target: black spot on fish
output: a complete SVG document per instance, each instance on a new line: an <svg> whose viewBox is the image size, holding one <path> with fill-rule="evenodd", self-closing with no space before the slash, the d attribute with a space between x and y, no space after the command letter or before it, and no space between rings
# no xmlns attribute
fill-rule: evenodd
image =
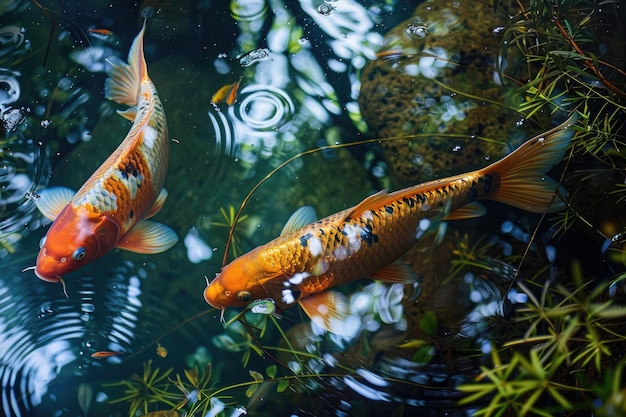
<svg viewBox="0 0 626 417"><path fill-rule="evenodd" d="M324 230L320 228L321 229L318 229L321 236L324 236L325 235L325 231Z"/></svg>
<svg viewBox="0 0 626 417"><path fill-rule="evenodd" d="M493 189L493 177L490 175L485 175L483 178L483 183L484 181L483 188L483 189L486 194L490 194L490 193Z"/></svg>
<svg viewBox="0 0 626 417"><path fill-rule="evenodd" d="M129 217L131 220L134 216L134 212L132 209L129 213Z"/></svg>
<svg viewBox="0 0 626 417"><path fill-rule="evenodd" d="M476 182L473 182L472 185L469 190L471 200L474 201L478 199L478 191Z"/></svg>
<svg viewBox="0 0 626 417"><path fill-rule="evenodd" d="M362 227L362 232L360 235L361 239L367 242L368 246L370 246L374 243L378 243L378 236L372 233L372 228L369 224Z"/></svg>
<svg viewBox="0 0 626 417"><path fill-rule="evenodd" d="M308 239L309 239L314 236L310 233L307 233L307 234L300 237L300 243L303 247L307 247L307 243Z"/></svg>
<svg viewBox="0 0 626 417"><path fill-rule="evenodd" d="M392 214L394 210L392 206L385 206L384 208L387 213Z"/></svg>

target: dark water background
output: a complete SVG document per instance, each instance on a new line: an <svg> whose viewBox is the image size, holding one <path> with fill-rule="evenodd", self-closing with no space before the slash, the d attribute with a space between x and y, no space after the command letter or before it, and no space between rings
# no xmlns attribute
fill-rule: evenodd
<svg viewBox="0 0 626 417"><path fill-rule="evenodd" d="M0 80L3 109L22 108L26 121L16 127L14 140L3 149L0 171L3 190L0 232L0 352L1 404L5 416L99 416L128 415L128 404L108 404L120 391L105 385L141 374L144 362L181 372L201 356L213 363L220 387L250 380L249 369L263 370L274 363L269 357L253 354L248 366L241 365L242 353L227 347L234 337L219 323L219 313L209 309L202 297L206 277L212 278L220 269L228 232L228 218L256 183L280 163L302 151L325 145L350 142L367 137L357 107L360 69L374 56L383 34L410 15L418 2L404 1L319 2L313 1L166 1L152 2L56 1L40 2L0 0L1 37ZM116 250L66 277L67 299L60 286L42 282L25 268L33 265L48 223L38 214L28 195L53 184L77 189L123 139L130 125L115 113L117 106L104 98L104 57L114 55L125 58L141 24L141 10L150 5L157 11L147 24L145 47L148 70L164 104L170 132L170 166L166 182L169 198L155 220L173 227L181 239L173 249L159 255L142 255ZM366 281L352 287L377 323L363 332L371 337L350 342L333 340L317 343L315 353L304 342L301 348L317 355L336 354L340 363L358 371L362 379L336 378L326 388L326 394L287 393L273 402L274 410L250 403L239 389L224 414L228 415L239 405L269 415L365 415L397 409L398 404L419 409L426 415L470 415L472 411L455 408L453 390L425 390L401 385L380 390L378 375L447 388L476 373L476 363L467 359L447 368L445 359L420 373L416 364L389 349L403 340L397 333L406 330L408 312L392 308L399 303L398 289ZM254 194L244 212L248 216L237 230L237 250L242 253L277 236L290 214L301 205L313 205L321 217L354 204L373 192L390 185L385 168L370 145L311 154L284 167ZM474 281L470 273L463 288L455 287L441 297L449 302L454 296L467 301L463 316L473 324L463 330L487 353L486 337L474 325L502 312L497 286ZM529 237L504 214L461 227L461 234L473 228L510 236L523 246ZM236 104L212 106L211 97L222 85L236 82L243 77ZM239 59L246 53L262 48L272 51L268 57L245 67ZM286 329L309 321L294 308L280 324ZM90 410L81 410L79 387L87 385L94 394ZM109 28L113 34L100 38L89 35L87 28ZM98 351L125 352L111 359L95 359L90 355ZM281 334L270 325L268 340L275 345ZM319 361L317 370L327 372L329 361ZM324 4L332 6L328 14L318 7ZM166 357L159 356L159 346L167 349ZM503 254L511 248L502 243Z"/></svg>

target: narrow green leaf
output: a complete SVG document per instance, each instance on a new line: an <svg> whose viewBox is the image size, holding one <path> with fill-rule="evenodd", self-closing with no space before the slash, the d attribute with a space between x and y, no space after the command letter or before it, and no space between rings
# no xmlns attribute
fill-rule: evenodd
<svg viewBox="0 0 626 417"><path fill-rule="evenodd" d="M401 344L397 345L397 347L407 349L412 349L421 347L427 344L426 340L414 339Z"/></svg>

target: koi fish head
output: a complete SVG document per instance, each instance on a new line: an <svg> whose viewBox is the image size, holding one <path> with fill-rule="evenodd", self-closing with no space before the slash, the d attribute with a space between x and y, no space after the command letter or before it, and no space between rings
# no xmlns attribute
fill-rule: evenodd
<svg viewBox="0 0 626 417"><path fill-rule="evenodd" d="M40 279L50 282L59 282L64 274L71 272L101 256L114 246L119 234L119 225L107 216L90 216L87 210L83 208L76 209L69 203L61 212L53 224L45 237L36 261L35 273Z"/></svg>
<svg viewBox="0 0 626 417"><path fill-rule="evenodd" d="M205 301L210 305L216 309L223 310L227 307L244 307L254 300L266 298L271 298L266 289L260 283L269 275L259 267L259 263L254 259L254 251L236 259L226 266L222 271L206 288L204 292Z"/></svg>

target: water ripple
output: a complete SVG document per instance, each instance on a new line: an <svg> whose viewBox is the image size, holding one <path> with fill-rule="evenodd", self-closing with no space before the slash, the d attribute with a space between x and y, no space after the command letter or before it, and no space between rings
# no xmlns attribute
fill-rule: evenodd
<svg viewBox="0 0 626 417"><path fill-rule="evenodd" d="M241 91L240 96L241 102L239 106L231 107L228 112L232 112L234 117L239 120L251 129L265 131L279 130L291 118L295 110L295 106L293 101L289 95L282 89L275 86L267 86L256 84L244 87Z"/></svg>
<svg viewBox="0 0 626 417"><path fill-rule="evenodd" d="M98 360L90 356L97 351L119 351L129 353L137 351L137 339L143 338L152 339L137 324L140 311L146 300L142 298L142 283L147 274L144 267L125 262L106 277L84 276L79 280L67 282L68 298L64 298L59 286L48 285L38 282L33 286L34 277L21 273L19 265L10 265L3 269L3 275L0 279L0 373L2 388L0 394L3 415L20 417L42 411L41 407L53 397L64 407L71 403L78 407L73 392L65 392L58 383L69 378L94 379L93 372L99 372L107 362L115 363L121 359Z"/></svg>

